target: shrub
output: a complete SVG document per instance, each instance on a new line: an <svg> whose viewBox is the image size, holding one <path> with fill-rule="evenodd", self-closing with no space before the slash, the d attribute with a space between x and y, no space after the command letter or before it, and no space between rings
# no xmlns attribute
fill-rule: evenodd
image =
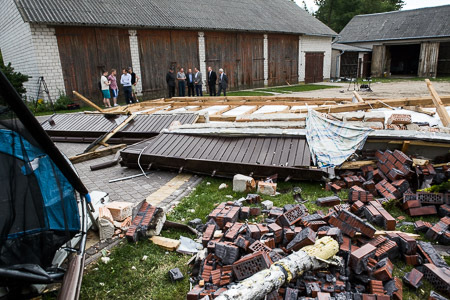
<svg viewBox="0 0 450 300"><path fill-rule="evenodd" d="M24 86L23 87L23 83L28 81L31 77L27 75L25 75L19 72L15 72L13 66L12 68L11 63L7 63L9 64L7 65L4 64L3 59L1 52L0 53L0 69L5 75L19 94L23 97L26 92L26 90Z"/></svg>

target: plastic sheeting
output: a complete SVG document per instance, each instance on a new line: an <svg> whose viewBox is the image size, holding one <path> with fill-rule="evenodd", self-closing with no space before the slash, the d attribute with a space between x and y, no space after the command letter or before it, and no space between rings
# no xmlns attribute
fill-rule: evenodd
<svg viewBox="0 0 450 300"><path fill-rule="evenodd" d="M340 165L357 150L363 147L368 136L374 129L356 127L348 125L343 122L326 119L319 113L313 110L309 110L306 122L306 136L309 146L313 163L320 167L335 167Z"/></svg>
<svg viewBox="0 0 450 300"><path fill-rule="evenodd" d="M72 186L63 175L46 154L15 132L10 130L0 129L0 152L14 157L22 161L21 173L25 176L35 175L44 204L45 228L38 229L44 230L79 231L80 227L78 209L75 196L75 192ZM20 231L10 233L7 238L12 238L25 233ZM28 232L39 228L24 228Z"/></svg>

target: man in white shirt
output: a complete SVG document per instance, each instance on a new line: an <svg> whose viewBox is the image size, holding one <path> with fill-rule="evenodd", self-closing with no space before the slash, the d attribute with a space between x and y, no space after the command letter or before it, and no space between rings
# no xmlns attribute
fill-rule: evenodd
<svg viewBox="0 0 450 300"><path fill-rule="evenodd" d="M105 107L109 108L111 107L110 100L111 96L110 95L109 86L111 82L107 80L108 73L107 71L103 71L100 81L101 83L101 88L103 96L103 102L105 106Z"/></svg>
<svg viewBox="0 0 450 300"><path fill-rule="evenodd" d="M121 77L120 83L123 85L123 88L125 96L126 103L129 104L133 103L132 90L131 85L131 78L132 80L131 74L128 73L126 69L123 69L122 71L123 73Z"/></svg>

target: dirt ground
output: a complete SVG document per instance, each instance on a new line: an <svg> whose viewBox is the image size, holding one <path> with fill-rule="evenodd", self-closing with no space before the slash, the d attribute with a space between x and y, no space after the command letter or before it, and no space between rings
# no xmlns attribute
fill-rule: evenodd
<svg viewBox="0 0 450 300"><path fill-rule="evenodd" d="M370 84L373 92L358 91L362 98L367 97L392 98L415 97L431 96L424 81L400 81L385 83L378 82ZM333 83L321 83L319 84L332 85L339 85L339 88L325 89L306 92L297 92L288 95L290 96L313 97L326 97L347 98L353 96L353 84L349 86L349 83ZM450 82L433 82L433 85L439 95L450 95ZM284 93L283 97L289 96Z"/></svg>

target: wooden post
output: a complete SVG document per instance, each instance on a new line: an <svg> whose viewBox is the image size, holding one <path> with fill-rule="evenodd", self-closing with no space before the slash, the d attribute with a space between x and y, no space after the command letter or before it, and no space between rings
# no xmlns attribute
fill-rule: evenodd
<svg viewBox="0 0 450 300"><path fill-rule="evenodd" d="M131 115L119 125L111 131L101 140L95 145L89 149L90 152L95 151L101 145L105 145L108 140L118 132L122 129L132 120L133 120L136 115L137 114L133 114Z"/></svg>
<svg viewBox="0 0 450 300"><path fill-rule="evenodd" d="M360 102L365 102L359 94L355 91L353 91L354 96L355 96L359 103Z"/></svg>
<svg viewBox="0 0 450 300"><path fill-rule="evenodd" d="M98 106L94 103L82 95L75 91L72 93L85 103L94 108L98 111L100 112L104 112L104 110L100 107Z"/></svg>
<svg viewBox="0 0 450 300"><path fill-rule="evenodd" d="M270 268L261 271L231 287L215 299L220 300L228 300L232 299L247 300L263 299L271 291L276 290L286 282L289 282L305 271L318 269L327 265L323 260L327 260L333 257L339 250L339 243L330 237L326 236L316 241L315 245L307 246L274 263Z"/></svg>
<svg viewBox="0 0 450 300"><path fill-rule="evenodd" d="M401 151L406 154L406 153L408 150L410 143L410 141L403 141L403 142L402 146Z"/></svg>
<svg viewBox="0 0 450 300"><path fill-rule="evenodd" d="M430 92L433 102L436 107L436 110L442 122L444 127L449 127L450 123L450 117L441 99L435 90L430 80L429 79L425 79L425 81Z"/></svg>
<svg viewBox="0 0 450 300"><path fill-rule="evenodd" d="M121 149L126 147L126 144L120 144L118 145L110 146L96 151L85 153L70 157L69 160L74 164L101 157L103 157L114 153L120 150Z"/></svg>

